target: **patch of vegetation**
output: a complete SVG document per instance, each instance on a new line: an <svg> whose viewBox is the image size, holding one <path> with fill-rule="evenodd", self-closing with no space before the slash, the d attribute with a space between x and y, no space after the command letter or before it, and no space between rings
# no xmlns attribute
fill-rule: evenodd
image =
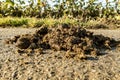
<svg viewBox="0 0 120 80"><path fill-rule="evenodd" d="M113 19L109 19L99 18L95 20L96 19L92 19L87 21L82 21L81 19L71 18L65 17L57 19L51 18L44 18L40 19L36 18L30 18L26 17L28 18L24 18L20 17L22 18L14 17L2 17L4 18L0 18L0 27L9 27L7 26L12 27L30 27L37 28L43 26L52 27L56 27L65 23L66 24L72 26L77 26L86 28L91 29L89 28L96 29L104 29L102 28L106 29L104 28L109 29L120 28L120 20Z"/></svg>
<svg viewBox="0 0 120 80"><path fill-rule="evenodd" d="M40 27L44 25L45 24L43 20L39 21L37 21L34 26L35 27Z"/></svg>
<svg viewBox="0 0 120 80"><path fill-rule="evenodd" d="M11 20L9 20L9 24L7 25L13 26L17 26L15 27L19 26L26 25L28 24L28 20L26 19L25 19L13 20L15 19Z"/></svg>
<svg viewBox="0 0 120 80"><path fill-rule="evenodd" d="M48 0L30 0L26 1L20 0L13 1L15 0L6 0L4 1L0 1L0 17L5 17L9 16L16 17L28 17L45 18L50 18L48 17L55 18L60 18L64 16L66 16L78 18L82 17L84 20L90 18L92 18L97 19L95 18L100 17L111 18L109 17L115 18L113 17L117 15L120 14L120 1L118 0L108 1L110 0L105 0L106 4L103 6L101 2L98 0L86 0L88 1L82 0L50 0L54 5L51 6L51 5ZM114 7L113 5L114 2ZM27 2L27 6L26 4Z"/></svg>
<svg viewBox="0 0 120 80"><path fill-rule="evenodd" d="M11 26L12 27L16 27L20 26L27 27L40 27L42 26L55 27L64 23L69 25L80 26L87 28L91 28L91 26L95 27L96 29L97 27L100 28L108 27L120 28L120 1L118 0L108 1L110 0L105 0L106 4L103 6L101 2L98 0L86 0L88 1L82 0L50 0L54 5L51 6L51 5L48 0L30 0L26 1L16 0L18 1L12 0L7 0L3 1L0 1L0 26L3 27ZM114 7L113 5L114 2ZM27 6L26 4L27 2Z"/></svg>
<svg viewBox="0 0 120 80"><path fill-rule="evenodd" d="M28 24L28 20L25 18L14 18L9 17L5 18L0 18L0 25L1 27L5 27L9 26L16 27L26 25Z"/></svg>

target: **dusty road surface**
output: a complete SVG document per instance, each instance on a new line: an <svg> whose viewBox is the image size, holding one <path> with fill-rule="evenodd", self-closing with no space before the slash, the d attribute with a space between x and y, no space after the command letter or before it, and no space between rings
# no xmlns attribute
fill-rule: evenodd
<svg viewBox="0 0 120 80"><path fill-rule="evenodd" d="M0 28L0 80L120 80L120 50L112 49L114 50L106 50L104 55L100 56L99 55L96 59L90 58L87 60L83 61L71 59L66 59L64 56L64 52L61 51L55 52L48 50L46 54L37 55L29 56L30 57L23 55L22 56L17 53L16 52L16 47L13 45L5 45L4 42L5 39L13 37L16 35L20 34L33 33L37 29L16 28L9 28L11 29L4 28ZM94 32L94 34L102 34L105 36L111 37L117 40L120 40L120 30L89 30Z"/></svg>

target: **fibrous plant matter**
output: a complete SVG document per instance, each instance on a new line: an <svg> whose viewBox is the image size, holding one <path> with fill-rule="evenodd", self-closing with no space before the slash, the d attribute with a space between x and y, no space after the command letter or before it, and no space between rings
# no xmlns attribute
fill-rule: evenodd
<svg viewBox="0 0 120 80"><path fill-rule="evenodd" d="M43 50L46 49L50 49L58 51L62 51L60 50L66 51L65 55L67 56L65 57L69 57L81 59L86 58L86 55L94 55L96 56L100 54L100 49L112 49L110 48L114 45L115 46L118 42L113 39L108 37L104 37L103 35L93 35L93 32L91 32L79 27L68 26L67 24L63 24L62 26L59 26L55 28L52 28L42 27L33 34L29 34L17 36L13 37L15 38L13 39L8 40L13 43L20 49L25 50L29 49L34 50L39 49Z"/></svg>

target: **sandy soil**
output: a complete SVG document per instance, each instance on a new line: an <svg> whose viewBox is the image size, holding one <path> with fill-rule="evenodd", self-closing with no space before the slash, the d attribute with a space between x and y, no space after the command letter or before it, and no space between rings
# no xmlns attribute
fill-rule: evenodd
<svg viewBox="0 0 120 80"><path fill-rule="evenodd" d="M96 58L89 58L88 60L84 61L77 60L71 59L66 59L64 56L64 52L61 51L55 52L49 50L45 52L47 53L45 54L29 56L23 55L22 56L17 53L16 52L16 47L13 45L5 45L4 42L5 39L13 37L16 35L20 34L33 33L36 29L17 28L9 28L11 29L4 28L0 28L0 80L120 80L120 50L118 50L114 49L109 51L109 50L104 51L105 54ZM117 40L120 40L120 30L89 30L95 32L95 34L103 34L106 36L112 37L113 38Z"/></svg>

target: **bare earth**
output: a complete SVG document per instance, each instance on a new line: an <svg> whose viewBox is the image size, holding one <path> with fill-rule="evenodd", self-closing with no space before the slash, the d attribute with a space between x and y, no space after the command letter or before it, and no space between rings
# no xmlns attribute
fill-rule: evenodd
<svg viewBox="0 0 120 80"><path fill-rule="evenodd" d="M21 56L15 52L16 48L14 45L5 45L4 42L5 39L13 37L16 35L20 34L33 33L37 29L17 28L9 28L11 29L5 28L0 28L0 80L120 80L120 50L114 49L105 51L106 54L99 56L95 59L91 58L85 61L76 60L72 59L66 59L64 56L64 52L59 52L61 51L55 52L49 50L48 49L47 54L36 55L30 56L29 57L24 55ZM103 35L111 37L117 40L120 40L120 30L89 30L95 32L95 34L103 34Z"/></svg>

